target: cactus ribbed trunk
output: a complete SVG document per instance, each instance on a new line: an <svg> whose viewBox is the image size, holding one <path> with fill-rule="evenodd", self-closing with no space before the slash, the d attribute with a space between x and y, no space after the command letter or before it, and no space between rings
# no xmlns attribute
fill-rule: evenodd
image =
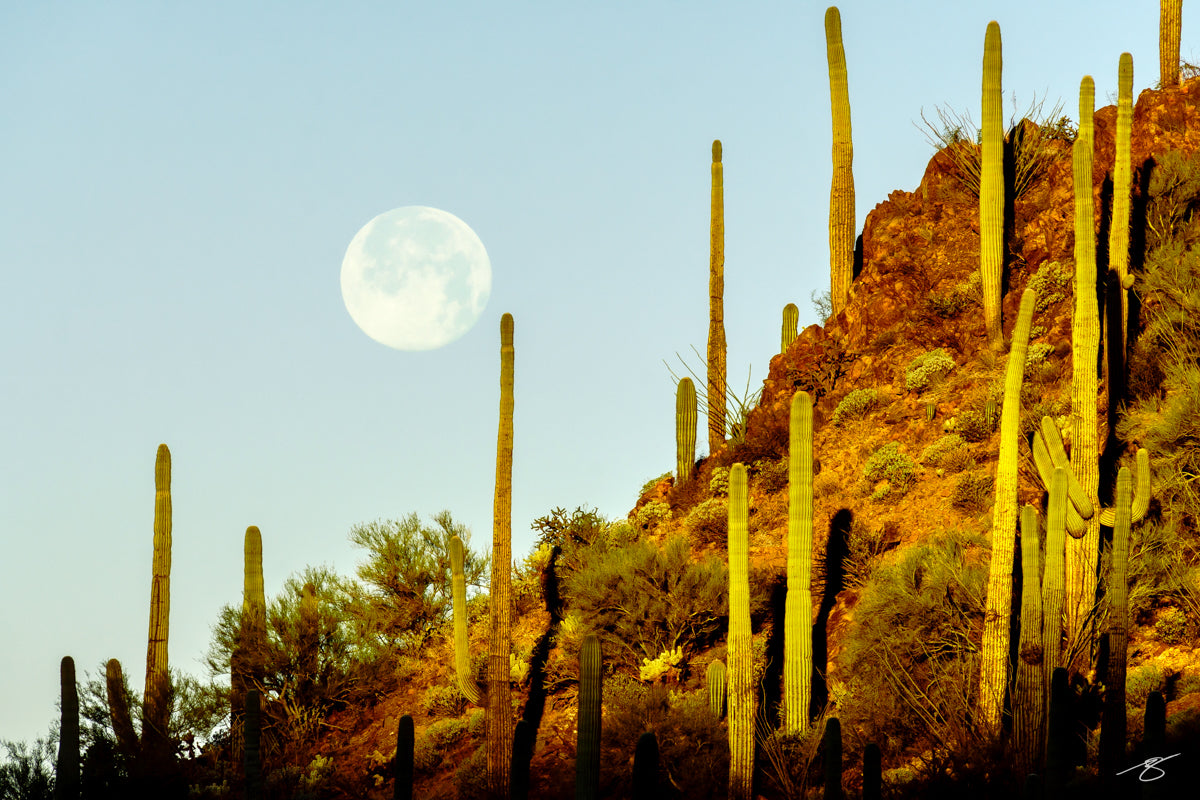
<svg viewBox="0 0 1200 800"><path fill-rule="evenodd" d="M1163 88L1177 86L1180 82L1179 64L1180 60L1181 25L1182 0L1160 0L1160 34L1159 47L1160 69L1160 83Z"/></svg>
<svg viewBox="0 0 1200 800"><path fill-rule="evenodd" d="M980 187L979 193L980 211L980 263L985 324L989 343L993 348L998 348L1002 342L1001 295L1003 260L1003 215L1004 203L1002 93L1001 83L1002 63L1002 48L1000 28L996 21L990 21L986 29L983 62Z"/></svg>
<svg viewBox="0 0 1200 800"><path fill-rule="evenodd" d="M791 400L788 467L789 485L789 506L787 544L787 590L785 602L784 667L784 691L785 731L790 734L801 734L808 726L812 671L812 592L813 500L813 425L812 398L807 392L797 391Z"/></svg>
<svg viewBox="0 0 1200 800"><path fill-rule="evenodd" d="M132 723L132 719L128 701L125 691L125 683L120 662L116 659L110 659L106 665L106 679L107 699L114 730L121 753L129 760L135 758L138 751L138 739Z"/></svg>
<svg viewBox="0 0 1200 800"><path fill-rule="evenodd" d="M55 772L54 791L55 800L78 800L80 788L80 742L79 703L74 662L72 656L64 656L60 663L61 716L59 742Z"/></svg>
<svg viewBox="0 0 1200 800"><path fill-rule="evenodd" d="M160 444L156 454L155 477L155 506L151 598L143 707L142 750L151 763L157 764L170 757L167 734L169 710L168 651L172 516L170 488L171 462L169 450L165 444Z"/></svg>
<svg viewBox="0 0 1200 800"><path fill-rule="evenodd" d="M748 493L746 467L739 462L730 467L728 527L729 569L728 697L728 722L730 757L729 800L752 800L753 796L755 696L753 682L752 636L749 603Z"/></svg>
<svg viewBox="0 0 1200 800"><path fill-rule="evenodd" d="M717 660L710 663L706 673L706 685L709 701L709 709L717 719L721 719L725 714L726 694L726 668L723 662Z"/></svg>
<svg viewBox="0 0 1200 800"><path fill-rule="evenodd" d="M1069 474L1067 467L1055 467L1053 471L1049 489L1049 500L1047 512L1046 553L1042 590L1043 642L1043 696L1048 703L1052 671L1062 665L1062 648L1066 527L1066 511L1068 504L1068 494L1067 489Z"/></svg>
<svg viewBox="0 0 1200 800"><path fill-rule="evenodd" d="M695 461L695 456L697 429L697 400L694 385L690 378L684 377L677 384L676 411L677 477L676 486L680 485L689 478Z"/></svg>
<svg viewBox="0 0 1200 800"><path fill-rule="evenodd" d="M1119 339L1123 362L1128 328L1128 296L1125 286L1129 273L1132 167L1131 142L1133 110L1132 106L1133 66L1131 53L1125 52L1119 58L1118 93L1113 184L1112 217L1109 236L1109 269L1115 271L1118 279L1120 303L1120 324Z"/></svg>
<svg viewBox="0 0 1200 800"><path fill-rule="evenodd" d="M794 303L789 303L784 307L782 315L781 338L781 352L785 352L793 341L798 337L798 325L799 315L798 308Z"/></svg>
<svg viewBox="0 0 1200 800"><path fill-rule="evenodd" d="M724 444L727 426L726 417L726 388L727 384L726 353L727 348L723 315L724 257L723 182L722 147L720 140L714 140L712 147L710 225L710 323L707 353L707 393L706 397L709 452L714 455Z"/></svg>
<svg viewBox="0 0 1200 800"><path fill-rule="evenodd" d="M596 634L588 634L582 643L580 655L580 678L578 703L576 772L576 800L599 800L600 763L601 711L602 700L601 673L602 664L600 643Z"/></svg>
<svg viewBox="0 0 1200 800"><path fill-rule="evenodd" d="M511 537L512 465L514 394L514 326L512 314L505 313L501 320L501 364L499 425L497 447L491 586L489 599L491 628L488 674L488 702L486 718L488 783L490 794L497 799L506 797L510 786L513 731L513 717L510 692L511 614L511 574L512 568Z"/></svg>
<svg viewBox="0 0 1200 800"><path fill-rule="evenodd" d="M1107 591L1110 608L1107 636L1108 648L1108 659L1099 749L1100 768L1103 775L1120 770L1125 755L1126 717L1126 686L1128 634L1128 561L1131 523L1132 481L1130 470L1125 466L1118 471L1115 500L1116 517L1112 541L1112 562Z"/></svg>
<svg viewBox="0 0 1200 800"><path fill-rule="evenodd" d="M303 587L300 607L299 656L299 689L298 693L301 705L311 707L316 701L316 685L318 674L319 652L319 610L315 584L307 581Z"/></svg>
<svg viewBox="0 0 1200 800"><path fill-rule="evenodd" d="M844 310L848 302L853 275L856 224L854 186L852 169L853 153L850 107L848 95L848 76L842 37L840 13L836 6L830 6L825 13L825 25L831 104L832 130L832 177L830 199L829 243L831 278L831 311L835 317Z"/></svg>
<svg viewBox="0 0 1200 800"><path fill-rule="evenodd" d="M266 617L265 589L262 566L262 540L260 530L255 526L250 526L245 530L244 543L244 583L242 617L242 639L244 654L244 677L246 690L253 689L261 690L265 675Z"/></svg>
<svg viewBox="0 0 1200 800"><path fill-rule="evenodd" d="M453 536L450 541L450 555L452 578L452 607L454 631L455 665L457 679L460 690L470 703L477 705L480 703L479 691L473 675L470 672L470 656L465 593L464 552L462 541L458 536Z"/></svg>
<svg viewBox="0 0 1200 800"><path fill-rule="evenodd" d="M1027 504L1022 510L1021 524L1022 578L1022 599L1020 621L1020 643L1013 705L1014 711L1014 743L1017 756L1018 771L1026 774L1039 771L1041 758L1044 751L1045 700L1043 674L1043 624L1041 602L1039 543L1039 523L1037 510Z"/></svg>
<svg viewBox="0 0 1200 800"><path fill-rule="evenodd" d="M1097 366L1100 332L1096 271L1094 202L1092 178L1094 83L1090 75L1081 80L1079 130L1073 149L1073 171L1075 202L1075 301L1072 325L1072 446L1070 465L1089 502L1098 508L1099 461L1098 402L1099 384ZM1100 530L1099 516L1094 514L1087 520L1084 536L1067 541L1065 610L1068 648L1090 636L1082 627L1095 599ZM1090 658L1090 646L1076 649L1084 657Z"/></svg>
<svg viewBox="0 0 1200 800"><path fill-rule="evenodd" d="M1032 317L1037 297L1034 288L1026 288L1022 295L1019 313L1013 332L1006 372L1004 399L1001 413L1000 450L995 483L995 502L993 511L992 548L982 643L979 706L981 723L994 737L999 735L1008 673L1012 593L1011 588L1018 512L1017 489L1019 452L1020 396Z"/></svg>
<svg viewBox="0 0 1200 800"><path fill-rule="evenodd" d="M262 770L260 741L261 737L260 694L259 690L251 689L246 693L245 704L243 768L245 776L245 800L262 800L264 784Z"/></svg>

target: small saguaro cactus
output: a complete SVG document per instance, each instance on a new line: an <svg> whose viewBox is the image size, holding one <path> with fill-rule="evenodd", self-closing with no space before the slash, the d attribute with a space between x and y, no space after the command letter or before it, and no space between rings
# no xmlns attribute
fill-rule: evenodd
<svg viewBox="0 0 1200 800"><path fill-rule="evenodd" d="M1042 738L1044 732L1043 627L1041 600L1039 545L1039 523L1037 511L1030 504L1022 508L1021 525L1022 589L1019 654L1016 669L1016 686L1013 694L1014 726L1014 741L1019 771L1027 773L1038 770L1044 748Z"/></svg>
<svg viewBox="0 0 1200 800"><path fill-rule="evenodd" d="M244 538L244 579L243 602L237 639L231 664L231 714L235 725L243 720L240 705L244 701L245 691L262 686L265 671L266 619L265 593L262 566L262 542L260 530L255 526L247 526Z"/></svg>
<svg viewBox="0 0 1200 800"><path fill-rule="evenodd" d="M799 391L791 397L788 470L789 484L789 505L787 543L787 589L785 601L784 682L785 730L790 734L799 734L807 729L813 665L812 644L813 460L813 423L812 398L807 392Z"/></svg>
<svg viewBox="0 0 1200 800"><path fill-rule="evenodd" d="M1036 290L1031 287L1024 289L1009 352L1001 417L1000 450L995 483L995 500L993 514L992 547L981 654L979 705L982 724L995 735L999 733L1005 688L1008 680L1008 656L1012 607L1012 579L1018 509L1017 496L1020 396L1032 317L1037 298Z"/></svg>
<svg viewBox="0 0 1200 800"><path fill-rule="evenodd" d="M1101 769L1105 774L1117 771L1124 758L1126 726L1126 686L1128 635L1128 560L1131 522L1132 482L1130 471L1126 466L1118 471L1115 500L1116 515L1112 541L1112 562L1107 591L1111 610L1106 634L1109 647L1099 754Z"/></svg>
<svg viewBox="0 0 1200 800"><path fill-rule="evenodd" d="M1066 534L1065 525L1066 509L1069 504L1067 495L1068 469L1064 467L1055 467L1051 478L1047 513L1046 548L1045 566L1042 586L1043 666L1043 697L1049 698L1052 671L1062 665L1062 617L1064 597L1065 545Z"/></svg>
<svg viewBox="0 0 1200 800"><path fill-rule="evenodd" d="M59 743L55 772L54 793L56 800L78 800L80 787L80 744L79 703L74 662L72 656L64 656L60 664L61 713Z"/></svg>
<svg viewBox="0 0 1200 800"><path fill-rule="evenodd" d="M825 25L831 104L832 130L832 177L830 199L829 242L831 281L830 297L832 314L836 316L847 306L853 274L856 226L854 185L852 168L853 154L851 117L848 93L848 75L842 37L840 13L836 6L830 6L825 12Z"/></svg>
<svg viewBox="0 0 1200 800"><path fill-rule="evenodd" d="M686 481L690 476L695 460L695 453L697 429L697 400L694 385L690 378L684 377L679 380L677 387L676 408L677 486Z"/></svg>
<svg viewBox="0 0 1200 800"><path fill-rule="evenodd" d="M1160 0L1160 35L1159 39L1160 83L1163 88L1177 86L1180 82L1180 72L1179 68L1180 54L1182 0Z"/></svg>
<svg viewBox="0 0 1200 800"><path fill-rule="evenodd" d="M120 662L115 658L109 660L106 665L106 680L107 700L119 749L126 758L131 760L136 757L139 745L137 735L133 727L131 714L125 690L125 683Z"/></svg>
<svg viewBox="0 0 1200 800"><path fill-rule="evenodd" d="M142 750L154 762L170 757L167 736L169 708L168 650L171 554L172 510L170 489L171 469L170 452L165 444L160 444L157 449L155 469L155 506L151 598L143 711Z"/></svg>
<svg viewBox="0 0 1200 800"><path fill-rule="evenodd" d="M414 768L413 764L414 746L414 723L412 717L406 714L400 718L397 731L397 745L394 766L394 782L393 800L413 800L413 786Z"/></svg>
<svg viewBox="0 0 1200 800"><path fill-rule="evenodd" d="M580 674L577 731L576 786L576 800L599 800L600 763L601 711L602 690L601 675L602 660L599 638L591 632L583 640L580 653Z"/></svg>
<svg viewBox="0 0 1200 800"><path fill-rule="evenodd" d="M298 693L301 704L309 708L315 701L315 689L319 659L319 608L315 584L307 581L302 588L302 594L300 606L299 654L299 688Z"/></svg>
<svg viewBox="0 0 1200 800"><path fill-rule="evenodd" d="M729 800L753 800L752 785L754 767L754 727L755 699L753 681L752 633L749 606L749 552L747 472L743 463L734 463L729 472L728 544L729 554L728 715L730 757Z"/></svg>
<svg viewBox="0 0 1200 800"><path fill-rule="evenodd" d="M788 303L783 310L782 318L781 341L781 352L785 352L793 341L798 337L798 322L799 316L798 307L793 303Z"/></svg>
<svg viewBox="0 0 1200 800"><path fill-rule="evenodd" d="M457 679L460 690L470 703L477 705L481 702L479 690L474 678L470 673L470 657L465 593L464 554L462 541L457 535L450 538L450 554L452 581L452 606L455 652L455 666Z"/></svg>
<svg viewBox="0 0 1200 800"><path fill-rule="evenodd" d="M1002 44L999 24L994 20L988 23L985 36L983 63L980 183L980 263L985 323L989 344L995 349L1002 341L1001 294L1003 259L1003 212L1004 204L1002 94Z"/></svg>
<svg viewBox="0 0 1200 800"><path fill-rule="evenodd" d="M727 379L726 362L726 338L723 317L724 256L723 181L722 146L720 140L714 140L712 146L712 179L710 213L710 324L707 351L707 391L706 395L709 453L715 453L725 444Z"/></svg>
<svg viewBox="0 0 1200 800"><path fill-rule="evenodd" d="M825 800L842 800L842 745L840 721L837 717L830 717L826 723L822 745L824 752L824 768L825 773L824 796Z"/></svg>
<svg viewBox="0 0 1200 800"><path fill-rule="evenodd" d="M1067 668L1058 666L1052 673L1046 744L1045 795L1048 799L1064 796L1066 783L1072 770L1072 743L1074 719L1072 697Z"/></svg>
<svg viewBox="0 0 1200 800"><path fill-rule="evenodd" d="M636 747L633 765L631 800L658 800L657 788L658 758L659 754L656 736L653 731L646 731L639 737Z"/></svg>
<svg viewBox="0 0 1200 800"><path fill-rule="evenodd" d="M719 660L715 660L709 664L706 674L706 686L708 694L710 710L718 720L724 717L726 697L726 668L724 663Z"/></svg>

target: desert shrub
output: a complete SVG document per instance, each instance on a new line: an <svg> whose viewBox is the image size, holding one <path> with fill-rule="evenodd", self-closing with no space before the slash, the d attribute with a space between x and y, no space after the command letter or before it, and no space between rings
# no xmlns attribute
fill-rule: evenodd
<svg viewBox="0 0 1200 800"><path fill-rule="evenodd" d="M428 737L423 736L414 741L413 752L413 767L415 772L422 773L428 773L440 764L441 759L438 750Z"/></svg>
<svg viewBox="0 0 1200 800"><path fill-rule="evenodd" d="M1048 343L1033 343L1028 345L1026 353L1024 368L1027 377L1031 371L1040 367L1047 357L1054 349L1052 345Z"/></svg>
<svg viewBox="0 0 1200 800"><path fill-rule="evenodd" d="M690 511L684 521L684 528L695 537L697 541L701 543L718 544L726 542L728 531L728 502L725 498L714 497L701 502Z"/></svg>
<svg viewBox="0 0 1200 800"><path fill-rule="evenodd" d="M1056 418L1070 411L1069 403L1054 398L1040 397L1034 402L1027 405L1022 405L1019 428L1019 434L1022 439L1026 439L1030 437L1035 429L1039 427L1044 416Z"/></svg>
<svg viewBox="0 0 1200 800"><path fill-rule="evenodd" d="M575 511L568 513L562 508L555 508L547 515L537 519L532 524L532 529L539 532L538 543L539 549L542 545L559 548L559 556L555 563L557 575L560 580L580 567L580 554L586 552L592 553L612 547L616 547L636 538L638 532L627 519L609 523L595 510L577 506Z"/></svg>
<svg viewBox="0 0 1200 800"><path fill-rule="evenodd" d="M610 704L606 696L606 710L602 732L602 797L628 797L631 790L629 766L639 737L646 731L654 731L658 743L660 771L659 796L673 800L688 798L723 798L727 796L729 763L728 736L721 723L709 710L706 692L670 692L664 685L649 686L637 699Z"/></svg>
<svg viewBox="0 0 1200 800"><path fill-rule="evenodd" d="M1159 639L1168 644L1181 644L1185 640L1188 627L1187 615L1179 609L1171 609L1160 617L1155 623L1154 628Z"/></svg>
<svg viewBox="0 0 1200 800"><path fill-rule="evenodd" d="M874 389L856 389L847 394L837 406L833 414L834 425L841 426L853 419L858 419L864 416L879 403L879 395Z"/></svg>
<svg viewBox="0 0 1200 800"><path fill-rule="evenodd" d="M444 750L456 744L467 733L467 726L463 720L456 718L437 720L426 729L424 736L439 750Z"/></svg>
<svg viewBox="0 0 1200 800"><path fill-rule="evenodd" d="M831 472L824 472L815 476L813 485L814 497L822 497L827 496L836 492L840 489L840 483L837 476Z"/></svg>
<svg viewBox="0 0 1200 800"><path fill-rule="evenodd" d="M581 569L563 579L563 592L572 606L600 637L607 658L636 670L644 658L656 658L662 651L682 645L687 649L709 646L726 624L728 601L727 568L721 559L713 557L694 563L686 536L671 536L663 548L646 540L588 555Z"/></svg>
<svg viewBox="0 0 1200 800"><path fill-rule="evenodd" d="M971 303L971 296L966 293L952 290L945 293L930 293L925 300L926 307L934 315L947 319L955 317L962 313Z"/></svg>
<svg viewBox="0 0 1200 800"><path fill-rule="evenodd" d="M467 701L456 683L447 685L437 685L429 687L422 695L421 708L424 713L433 716L458 716L465 710Z"/></svg>
<svg viewBox="0 0 1200 800"><path fill-rule="evenodd" d="M714 495L727 495L729 487L729 467L719 466L713 469L710 476L709 487L709 491Z"/></svg>
<svg viewBox="0 0 1200 800"><path fill-rule="evenodd" d="M981 513L990 507L991 496L994 480L990 475L978 472L972 472L961 475L951 493L951 503L953 507L967 513Z"/></svg>
<svg viewBox="0 0 1200 800"><path fill-rule="evenodd" d="M966 450L966 445L961 435L950 433L941 437L923 450L919 458L919 462L928 466L935 467L943 466L943 462L956 450Z"/></svg>
<svg viewBox="0 0 1200 800"><path fill-rule="evenodd" d="M1144 708L1149 694L1153 691L1165 691L1166 683L1161 671L1158 667L1152 664L1144 664L1128 671L1126 678L1126 705Z"/></svg>
<svg viewBox="0 0 1200 800"><path fill-rule="evenodd" d="M864 478L871 483L886 480L891 488L901 493L905 492L916 483L916 467L911 458L900 451L898 442L889 442L878 449L868 458L863 471Z"/></svg>
<svg viewBox="0 0 1200 800"><path fill-rule="evenodd" d="M635 527L645 530L651 530L670 517L670 507L665 501L653 500L644 505L636 511L634 519Z"/></svg>
<svg viewBox="0 0 1200 800"><path fill-rule="evenodd" d="M486 710L482 708L477 708L469 714L467 721L467 732L472 738L477 739L483 736L485 732Z"/></svg>
<svg viewBox="0 0 1200 800"><path fill-rule="evenodd" d="M1172 149L1156 157L1148 189L1149 198L1146 211L1146 244L1148 252L1185 238L1194 219L1196 210L1200 207L1200 156L1188 155Z"/></svg>
<svg viewBox="0 0 1200 800"><path fill-rule="evenodd" d="M997 421L988 418L985 404L981 403L969 405L961 409L956 419L955 431L967 442L977 443L988 440L996 428ZM996 415L997 420L1000 415L998 409Z"/></svg>
<svg viewBox="0 0 1200 800"><path fill-rule="evenodd" d="M985 743L970 721L979 677L978 643L982 635L988 571L987 540L980 535L951 531L935 534L904 551L897 562L879 567L861 589L855 615L858 622L849 632L843 655L851 701L840 705L844 729L861 729L866 740L902 742L920 752L923 746L946 751L955 764L977 758Z"/></svg>
<svg viewBox="0 0 1200 800"><path fill-rule="evenodd" d="M762 492L773 493L788 487L788 463L786 459L775 460L771 459L760 459L752 464L752 472L756 479L757 486Z"/></svg>
<svg viewBox="0 0 1200 800"><path fill-rule="evenodd" d="M847 551L843 560L844 580L846 588L855 588L864 585L880 562L883 551L883 538L881 530L874 530L865 522L855 515L847 537Z"/></svg>
<svg viewBox="0 0 1200 800"><path fill-rule="evenodd" d="M487 745L481 745L466 759L459 766L455 771L454 778L457 800L485 800L489 799L487 764Z"/></svg>
<svg viewBox="0 0 1200 800"><path fill-rule="evenodd" d="M643 496L652 489L660 482L667 479L673 478L674 474L673 472L668 472L653 478L652 478L645 482L639 493L639 498Z"/></svg>
<svg viewBox="0 0 1200 800"><path fill-rule="evenodd" d="M1042 263L1034 274L1028 279L1027 288L1032 288L1036 291L1037 299L1035 306L1035 312L1043 312L1053 305L1071 296L1073 275L1071 270L1064 267L1057 261L1047 261Z"/></svg>
<svg viewBox="0 0 1200 800"><path fill-rule="evenodd" d="M953 369L955 365L954 359L940 347L917 356L910 363L906 370L906 388L911 391L921 391L928 388Z"/></svg>

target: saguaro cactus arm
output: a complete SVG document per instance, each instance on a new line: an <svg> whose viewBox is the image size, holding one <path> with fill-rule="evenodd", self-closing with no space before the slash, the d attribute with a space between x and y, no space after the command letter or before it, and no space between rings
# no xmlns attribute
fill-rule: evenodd
<svg viewBox="0 0 1200 800"><path fill-rule="evenodd" d="M460 689L469 702L478 706L480 699L479 690L469 668L470 660L465 592L464 556L463 545L459 536L453 536L450 541L450 555L452 579L452 607L454 631L455 661L456 676Z"/></svg>

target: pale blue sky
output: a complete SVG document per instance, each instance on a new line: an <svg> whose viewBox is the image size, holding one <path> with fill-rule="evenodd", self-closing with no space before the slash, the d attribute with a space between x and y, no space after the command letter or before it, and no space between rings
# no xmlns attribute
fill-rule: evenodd
<svg viewBox="0 0 1200 800"><path fill-rule="evenodd" d="M268 596L308 563L351 574L362 554L346 541L352 524L448 509L490 547L498 405L499 317L515 316L514 556L521 558L534 542L529 523L554 507L594 506L611 518L628 512L643 482L674 467L674 394L664 359L706 348L710 141L724 141L726 224L726 318L731 382L740 388L750 364L758 386L778 345L781 306L797 302L803 326L816 321L809 294L828 288L829 99L822 3L552 3L78 3L6 4L0 12L0 382L0 642L0 740L44 736L54 715L60 657L73 655L81 677L116 656L140 693L146 651L156 445L165 441L173 454L174 537L169 661L198 675L220 605L241 602L243 531L260 526ZM1133 52L1136 93L1157 81L1157 2L848 2L841 6L853 124L858 223L894 189L915 190L932 150L913 122L939 104L978 115L983 34L990 18L1002 24L1006 110L1046 94L1075 118L1080 77L1094 75L1098 107L1113 101L1119 53ZM439 351L408 353L387 349L357 329L341 302L338 271L350 239L373 216L402 205L434 205L463 219L485 243L494 273L490 301L477 328ZM1185 13L1183 56L1193 57Z"/></svg>

